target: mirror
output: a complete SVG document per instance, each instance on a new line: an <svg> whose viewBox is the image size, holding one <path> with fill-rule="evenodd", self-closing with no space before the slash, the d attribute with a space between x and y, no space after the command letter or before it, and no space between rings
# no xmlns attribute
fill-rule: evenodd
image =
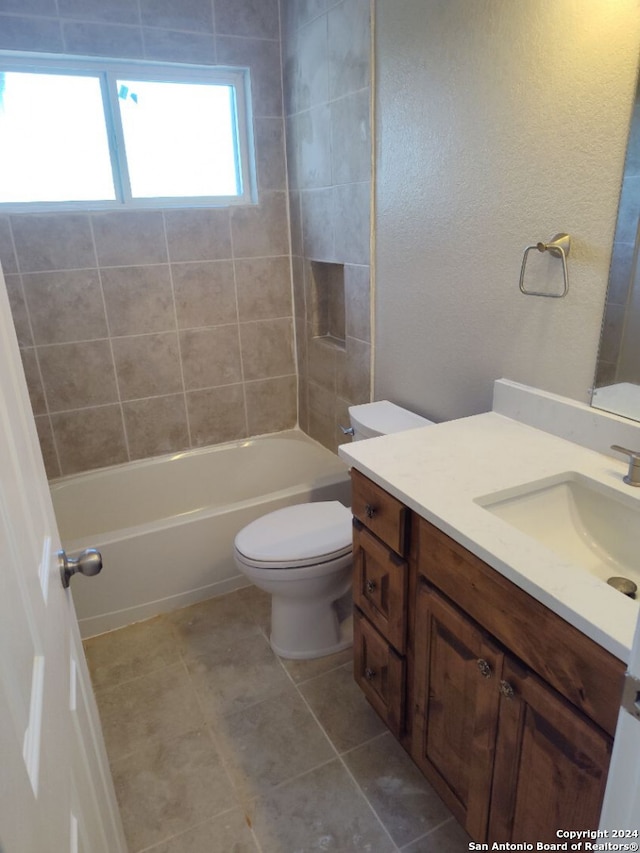
<svg viewBox="0 0 640 853"><path fill-rule="evenodd" d="M640 242L638 232L640 208L640 90L639 86L632 116L613 249L605 308L591 406L640 421Z"/></svg>

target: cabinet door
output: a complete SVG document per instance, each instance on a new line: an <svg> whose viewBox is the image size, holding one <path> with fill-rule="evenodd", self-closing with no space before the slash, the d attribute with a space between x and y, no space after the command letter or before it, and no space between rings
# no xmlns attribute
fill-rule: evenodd
<svg viewBox="0 0 640 853"><path fill-rule="evenodd" d="M415 683L415 710L413 727L412 756L471 836L478 841L485 840L488 818L498 713L500 699L499 688L503 655L480 628L436 591L421 580L419 585L416 618Z"/></svg>
<svg viewBox="0 0 640 853"><path fill-rule="evenodd" d="M507 659L503 671L499 721L489 834L490 841L523 841L557 842L557 829L597 829L610 759L611 738L530 671L514 660Z"/></svg>
<svg viewBox="0 0 640 853"><path fill-rule="evenodd" d="M407 602L407 562L389 549L365 529L355 527L353 557L354 570L353 591L354 602L365 614L378 630L400 653L404 653L406 644Z"/></svg>
<svg viewBox="0 0 640 853"><path fill-rule="evenodd" d="M393 733L399 737L403 723L405 676L405 662L357 609L354 612L354 678L365 694L371 704Z"/></svg>

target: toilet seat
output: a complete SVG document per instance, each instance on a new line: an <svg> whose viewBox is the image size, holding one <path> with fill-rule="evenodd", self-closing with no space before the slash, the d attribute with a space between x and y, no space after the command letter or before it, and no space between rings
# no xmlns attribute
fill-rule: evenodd
<svg viewBox="0 0 640 853"><path fill-rule="evenodd" d="M243 563L257 568L274 569L292 569L329 562L350 555L352 548L352 518L350 510L337 501L326 501L291 506L269 513L250 523L238 533L235 539L236 558Z"/></svg>

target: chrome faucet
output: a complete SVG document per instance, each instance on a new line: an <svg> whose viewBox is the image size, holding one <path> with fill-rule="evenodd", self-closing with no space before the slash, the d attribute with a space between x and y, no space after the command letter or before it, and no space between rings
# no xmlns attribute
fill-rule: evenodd
<svg viewBox="0 0 640 853"><path fill-rule="evenodd" d="M640 487L640 451L631 450L618 445L612 445L611 449L627 455L629 456L629 467L628 474L623 477L624 482L631 486Z"/></svg>

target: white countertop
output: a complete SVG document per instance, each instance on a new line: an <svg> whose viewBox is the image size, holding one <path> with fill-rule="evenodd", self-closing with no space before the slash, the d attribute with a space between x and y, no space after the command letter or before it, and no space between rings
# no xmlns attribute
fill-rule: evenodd
<svg viewBox="0 0 640 853"><path fill-rule="evenodd" d="M493 412L340 446L338 455L477 556L623 661L628 662L639 608L637 603L495 516L474 501L481 496L568 472L578 472L640 502L640 489L632 489L621 481L627 470L626 463Z"/></svg>

